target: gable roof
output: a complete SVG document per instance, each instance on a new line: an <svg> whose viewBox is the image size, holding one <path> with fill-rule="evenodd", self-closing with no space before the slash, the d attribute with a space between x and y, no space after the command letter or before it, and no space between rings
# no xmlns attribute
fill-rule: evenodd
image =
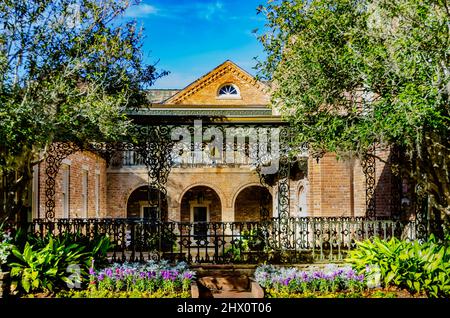
<svg viewBox="0 0 450 318"><path fill-rule="evenodd" d="M226 61L215 68L190 84L185 87L169 98L163 104L176 104L182 101L217 79L226 74L232 72L243 80L251 84L264 93L268 92L269 88L266 84L262 82L257 80L253 76L230 60L226 60Z"/></svg>

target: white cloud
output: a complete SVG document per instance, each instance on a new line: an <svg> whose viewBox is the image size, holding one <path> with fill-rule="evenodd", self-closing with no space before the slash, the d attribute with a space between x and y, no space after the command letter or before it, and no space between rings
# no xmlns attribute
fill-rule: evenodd
<svg viewBox="0 0 450 318"><path fill-rule="evenodd" d="M213 16L222 11L223 11L223 3L219 1L215 1L217 2L206 4L208 5L201 4L197 4L198 10L198 15L199 17L207 20L211 20Z"/></svg>
<svg viewBox="0 0 450 318"><path fill-rule="evenodd" d="M148 16L151 15L157 14L158 10L156 7L148 4L140 4L138 5L133 5L128 8L125 12L124 16L130 18L143 18Z"/></svg>

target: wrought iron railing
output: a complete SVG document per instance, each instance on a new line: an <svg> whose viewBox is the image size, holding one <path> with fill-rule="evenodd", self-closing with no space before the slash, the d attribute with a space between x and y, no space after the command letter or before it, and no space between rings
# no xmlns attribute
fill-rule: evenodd
<svg viewBox="0 0 450 318"><path fill-rule="evenodd" d="M348 251L356 247L356 241L377 237L388 239L394 236L414 240L414 224L391 220L375 220L363 218L331 218L306 217L285 219L275 218L262 222L206 222L202 223L168 222L156 222L140 219L57 219L53 221L42 219L34 220L30 225L30 230L40 236L44 236L48 233L59 235L67 232L76 233L92 238L101 235L107 235L114 245L109 256L111 261L141 261L158 258L164 258L172 261L183 260L192 263L226 263L235 262L256 263L266 261L274 262L342 261Z"/></svg>
<svg viewBox="0 0 450 318"><path fill-rule="evenodd" d="M234 151L230 157L229 155L225 161L225 153L219 158L212 158L206 153L201 152L197 153L193 151L183 155L174 155L172 159L172 167L192 167L215 166L232 166L236 167L245 166L249 166L253 163L248 154L247 155L243 152ZM145 163L142 157L137 151L132 150L128 150L117 154L112 162L112 166L117 167L145 166Z"/></svg>

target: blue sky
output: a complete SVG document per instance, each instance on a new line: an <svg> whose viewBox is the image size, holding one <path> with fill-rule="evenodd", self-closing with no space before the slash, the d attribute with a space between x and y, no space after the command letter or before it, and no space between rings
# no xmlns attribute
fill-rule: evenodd
<svg viewBox="0 0 450 318"><path fill-rule="evenodd" d="M229 58L250 73L255 75L255 70L251 69L256 64L254 57L263 58L262 46L258 41L252 30L257 29L261 30L264 26L264 15L256 15L256 9L259 4L263 4L266 0L143 0L139 5L130 7L124 16L128 19L136 19L139 25L143 25L145 37L143 49L145 60L150 63L160 60L157 67L171 72L169 75L159 80L152 88L182 88Z"/></svg>

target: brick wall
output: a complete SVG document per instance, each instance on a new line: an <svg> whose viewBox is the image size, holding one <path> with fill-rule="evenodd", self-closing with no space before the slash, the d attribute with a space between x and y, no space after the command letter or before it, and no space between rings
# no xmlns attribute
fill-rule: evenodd
<svg viewBox="0 0 450 318"><path fill-rule="evenodd" d="M170 173L166 187L167 191L168 211L169 219L174 220L181 220L181 205L182 197L192 188L196 186L205 186L214 190L220 201L222 212L222 218L226 220L230 220L234 219L234 202L240 191L248 186L260 184L258 176L254 172L247 168L174 168ZM132 168L110 169L108 173L108 209L110 217L125 217L127 212L127 201L131 193L137 188L147 184L147 171L142 167L134 167Z"/></svg>
<svg viewBox="0 0 450 318"><path fill-rule="evenodd" d="M343 159L337 160L336 156L331 153L327 153L317 163L315 159L310 158L308 164L308 171L309 191L308 200L310 212L310 216L366 216L366 179L360 161L356 159ZM392 186L393 178L389 165L382 162L389 159L389 151L378 147L375 154L384 160L382 161L375 159L375 199L376 215L381 216L390 215L392 204L393 190Z"/></svg>
<svg viewBox="0 0 450 318"><path fill-rule="evenodd" d="M299 187L303 186L307 194L307 216L364 216L366 208L365 176L359 160L337 160L333 154L327 154L317 162L309 158L307 178L290 182L290 216L298 216ZM247 168L233 168L174 168L170 174L167 186L167 211L170 220L180 220L191 214L183 214L182 196L191 188L197 186L208 186L218 195L211 209L211 220L241 221L259 219L259 203L249 190L243 190L248 187L260 185L258 176ZM95 154L84 152L71 155L65 161L70 172L70 191L69 195L70 217L82 217L82 170L88 169L88 217L95 217L95 175L98 170L100 177L100 217L127 218L127 202L134 189L147 184L148 176L145 168L132 168L110 169L106 173L106 165L104 160ZM393 177L388 166L377 159L376 164L376 212L378 216L391 214L392 204L392 187ZM39 198L40 216L45 217L45 173L46 163L42 162L39 168L40 197ZM62 168L56 178L56 217L62 217ZM387 150L377 149L377 155L387 160L390 154ZM274 197L271 212L276 205L276 187L269 190ZM134 206L133 211L137 213L138 206Z"/></svg>
<svg viewBox="0 0 450 318"><path fill-rule="evenodd" d="M107 199L106 194L106 161L99 156L89 152L78 152L67 157L63 162L63 164L58 173L55 180L55 188L56 192L55 199L55 217L59 218L63 217L63 200L62 192L63 170L68 168L69 174L69 217L83 217L82 182L82 176L84 169L88 175L87 192L87 196L88 206L87 204L88 217L96 217L95 175L99 174L99 217L103 217L107 215L106 203ZM39 217L45 217L45 205L47 200L46 195L46 181L47 177L46 172L47 165L45 161L39 164Z"/></svg>
<svg viewBox="0 0 450 318"><path fill-rule="evenodd" d="M393 200L395 196L393 195L394 187L394 177L392 173L389 165L377 159L375 168L377 179L376 177L375 198L376 215L379 216L389 215L394 212L391 211L394 204ZM390 157L390 153L388 149L383 148L379 147L376 151L375 154L383 160L389 162Z"/></svg>

